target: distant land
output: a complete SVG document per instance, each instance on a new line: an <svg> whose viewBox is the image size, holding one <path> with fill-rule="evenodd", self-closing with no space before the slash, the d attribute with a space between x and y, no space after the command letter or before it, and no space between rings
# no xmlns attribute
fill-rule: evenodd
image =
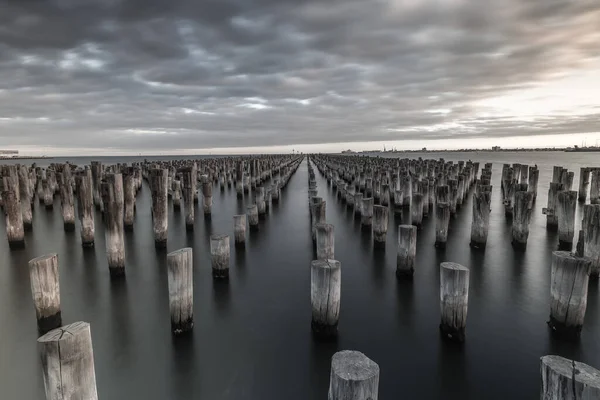
<svg viewBox="0 0 600 400"><path fill-rule="evenodd" d="M502 148L498 146L495 146L491 148L485 148L475 149L471 148L467 149L430 149L424 148L420 149L398 150L366 150L357 152L350 150L341 151L342 154L374 154L381 153L385 154L404 153L455 153L478 152L600 152L600 146L576 146L564 148L551 147L539 148Z"/></svg>

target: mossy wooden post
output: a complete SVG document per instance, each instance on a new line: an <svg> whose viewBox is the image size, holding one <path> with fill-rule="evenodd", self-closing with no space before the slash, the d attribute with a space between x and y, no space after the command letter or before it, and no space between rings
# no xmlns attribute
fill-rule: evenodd
<svg viewBox="0 0 600 400"><path fill-rule="evenodd" d="M18 188L14 187L6 177L0 178L2 184L0 190L4 204L4 209L7 237L9 244L9 248L14 249L24 247L25 243L24 234L24 227L19 195L18 194Z"/></svg>
<svg viewBox="0 0 600 400"><path fill-rule="evenodd" d="M586 364L554 355L548 355L540 358L541 390L540 399L545 400L572 400L595 399L600 398L600 371Z"/></svg>
<svg viewBox="0 0 600 400"><path fill-rule="evenodd" d="M521 191L517 191L515 194L513 222L512 223L512 244L515 249L522 250L526 249L529 232L529 226L532 210L530 206L533 200L533 195L531 192Z"/></svg>
<svg viewBox="0 0 600 400"><path fill-rule="evenodd" d="M584 214L582 224L584 235L584 257L591 261L591 278L597 279L600 272L600 204L589 204L584 206Z"/></svg>
<svg viewBox="0 0 600 400"><path fill-rule="evenodd" d="M83 399L88 400L98 400L94 364L93 348L89 322L76 322L50 331L37 340L41 359L46 399L51 400Z"/></svg>
<svg viewBox="0 0 600 400"><path fill-rule="evenodd" d="M389 207L381 205L377 205L373 207L373 232L374 248L384 248L386 244L389 216Z"/></svg>
<svg viewBox="0 0 600 400"><path fill-rule="evenodd" d="M570 251L572 249L575 227L575 213L577 201L577 191L560 191L558 195L556 208L557 212L559 241L559 250L566 250Z"/></svg>
<svg viewBox="0 0 600 400"><path fill-rule="evenodd" d="M247 223L247 216L244 214L240 215L234 215L233 219L234 221L234 241L236 246L241 247L245 246L246 239Z"/></svg>
<svg viewBox="0 0 600 400"><path fill-rule="evenodd" d="M563 184L551 182L549 186L547 208L545 208L541 211L547 216L547 221L546 226L548 230L556 230L558 227L558 220L556 206L557 208L558 196L559 192L563 189Z"/></svg>
<svg viewBox="0 0 600 400"><path fill-rule="evenodd" d="M33 217L32 208L32 201L33 193L30 182L29 175L29 169L25 166L18 166L18 178L19 197L21 209L24 228L26 230L32 230L32 221Z"/></svg>
<svg viewBox="0 0 600 400"><path fill-rule="evenodd" d="M156 168L150 171L150 185L152 196L152 216L154 239L156 248L166 248L168 235L168 205L167 194L168 170Z"/></svg>
<svg viewBox="0 0 600 400"><path fill-rule="evenodd" d="M211 181L207 175L203 175L201 179L201 184L203 199L203 211L204 215L211 215L212 211L213 195L213 185Z"/></svg>
<svg viewBox="0 0 600 400"><path fill-rule="evenodd" d="M78 209L78 214L80 222L80 227L82 246L85 247L93 247L94 245L95 226L94 215L94 209L93 192L91 171L87 166L81 175L76 178Z"/></svg>
<svg viewBox="0 0 600 400"><path fill-rule="evenodd" d="M101 189L101 182L103 178L103 171L102 164L97 161L92 161L91 164L92 181L93 187L92 186L93 192L94 203L98 210L103 210L102 202Z"/></svg>
<svg viewBox="0 0 600 400"><path fill-rule="evenodd" d="M416 253L417 229L414 225L399 225L398 240L397 265L396 274L398 278L412 278L414 271Z"/></svg>
<svg viewBox="0 0 600 400"><path fill-rule="evenodd" d="M311 262L311 295L312 315L311 328L314 333L321 336L333 336L337 334L337 328L339 319L340 307L341 283L341 263L333 259L319 259Z"/></svg>
<svg viewBox="0 0 600 400"><path fill-rule="evenodd" d="M585 203L590 182L590 168L582 167L580 170L579 188L578 195L578 201Z"/></svg>
<svg viewBox="0 0 600 400"><path fill-rule="evenodd" d="M172 252L167 255L168 288L169 292L169 302L172 332L177 335L190 331L193 327L193 252L191 248L185 248Z"/></svg>
<svg viewBox="0 0 600 400"><path fill-rule="evenodd" d="M107 174L101 185L102 200L104 208L105 238L109 271L112 278L120 277L125 275L125 252L123 226L124 206L123 181L121 174Z"/></svg>
<svg viewBox="0 0 600 400"><path fill-rule="evenodd" d="M137 188L134 175L133 168L127 168L126 172L123 176L124 183L124 227L127 231L133 229L134 220L135 212L135 200L136 192Z"/></svg>
<svg viewBox="0 0 600 400"><path fill-rule="evenodd" d="M332 358L329 389L328 394L328 400L378 400L378 391L380 370L378 365L363 354L357 351L346 351L348 350L335 353Z"/></svg>
<svg viewBox="0 0 600 400"><path fill-rule="evenodd" d="M36 314L38 330L41 335L62 326L60 294L58 262L58 256L54 253L35 258L29 261L29 267L31 290Z"/></svg>
<svg viewBox="0 0 600 400"><path fill-rule="evenodd" d="M211 235L210 242L212 272L212 274L214 279L229 279L230 252L230 239L228 235Z"/></svg>
<svg viewBox="0 0 600 400"><path fill-rule="evenodd" d="M471 237L470 246L474 248L486 248L488 234L491 208L491 193L492 187L487 185L478 185L476 191L473 195L472 212Z"/></svg>
<svg viewBox="0 0 600 400"><path fill-rule="evenodd" d="M460 342L464 341L468 306L469 280L469 269L459 264L451 262L443 262L440 266L440 300L441 316L440 331L446 337Z"/></svg>
<svg viewBox="0 0 600 400"><path fill-rule="evenodd" d="M335 259L335 244L334 227L332 224L322 223L317 223L315 229L316 227L316 251L317 259L322 260Z"/></svg>
<svg viewBox="0 0 600 400"><path fill-rule="evenodd" d="M194 169L191 166L186 168L182 169L182 176L183 192L182 192L184 203L185 218L186 230L191 231L193 230L195 218L194 205L194 195L196 180Z"/></svg>
<svg viewBox="0 0 600 400"><path fill-rule="evenodd" d="M554 333L559 336L572 337L576 337L580 334L583 324L587 305L588 283L591 270L591 262L589 259L581 258L567 251L554 251L552 255L551 278L551 303L550 318L548 324Z"/></svg>
<svg viewBox="0 0 600 400"><path fill-rule="evenodd" d="M361 226L363 230L369 230L372 228L373 216L373 212L374 200L372 197L362 198L361 217Z"/></svg>

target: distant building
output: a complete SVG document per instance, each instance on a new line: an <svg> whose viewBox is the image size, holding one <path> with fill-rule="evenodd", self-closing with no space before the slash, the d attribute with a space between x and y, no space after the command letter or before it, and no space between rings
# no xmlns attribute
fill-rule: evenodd
<svg viewBox="0 0 600 400"><path fill-rule="evenodd" d="M427 150L426 146L425 148L424 146L422 149L423 152L426 152Z"/></svg>
<svg viewBox="0 0 600 400"><path fill-rule="evenodd" d="M499 146L493 146L492 149L492 151L500 151L501 149L501 147Z"/></svg>
<svg viewBox="0 0 600 400"><path fill-rule="evenodd" d="M349 149L341 152L343 153L341 154L354 154L355 152Z"/></svg>

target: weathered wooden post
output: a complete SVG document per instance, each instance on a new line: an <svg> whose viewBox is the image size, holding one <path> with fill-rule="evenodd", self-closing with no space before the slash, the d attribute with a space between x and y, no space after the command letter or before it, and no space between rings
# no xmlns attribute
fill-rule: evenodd
<svg viewBox="0 0 600 400"><path fill-rule="evenodd" d="M328 400L378 400L378 391L380 370L378 364L371 360L361 352L348 350L335 353L332 358L329 392L328 393Z"/></svg>
<svg viewBox="0 0 600 400"><path fill-rule="evenodd" d="M315 227L316 235L316 252L318 260L325 260L334 259L335 257L334 251L335 247L334 232L334 227L332 224L322 223L317 223Z"/></svg>
<svg viewBox="0 0 600 400"><path fill-rule="evenodd" d="M329 336L337 334L337 327L339 318L340 306L341 282L341 263L333 259L319 259L311 262L311 293L312 315L311 327L313 332L318 335Z"/></svg>
<svg viewBox="0 0 600 400"><path fill-rule="evenodd" d="M42 186L44 194L43 197L43 201L44 205L47 210L53 210L54 194L50 184L48 180L46 179L42 179Z"/></svg>
<svg viewBox="0 0 600 400"><path fill-rule="evenodd" d="M133 229L135 210L135 197L137 189L133 168L128 168L126 173L123 176L124 184L124 227L127 231Z"/></svg>
<svg viewBox="0 0 600 400"><path fill-rule="evenodd" d="M372 197L362 198L361 217L361 225L362 229L366 230L370 230L372 226L373 216L373 212L374 200Z"/></svg>
<svg viewBox="0 0 600 400"><path fill-rule="evenodd" d="M247 207L247 215L248 221L250 228L251 231L257 231L259 228L259 221L258 208L256 204Z"/></svg>
<svg viewBox="0 0 600 400"><path fill-rule="evenodd" d="M193 328L193 253L192 248L185 248L172 252L167 255L168 288L169 290L169 303L171 319L171 328L173 333L177 335L189 331Z"/></svg>
<svg viewBox="0 0 600 400"><path fill-rule="evenodd" d="M228 235L211 235L210 242L211 256L212 272L213 278L220 279L229 279L230 251L230 239Z"/></svg>
<svg viewBox="0 0 600 400"><path fill-rule="evenodd" d="M359 192L356 192L354 196L354 214L355 218L361 217L362 213L363 193Z"/></svg>
<svg viewBox="0 0 600 400"><path fill-rule="evenodd" d="M95 232L93 192L91 170L86 166L83 174L76 178L78 207L78 213L80 222L81 238L83 247L94 247L94 236Z"/></svg>
<svg viewBox="0 0 600 400"><path fill-rule="evenodd" d="M182 192L184 204L186 231L192 231L194 227L195 216L194 213L194 194L196 186L195 187L196 182L195 171L193 167L182 168L182 174L183 192Z"/></svg>
<svg viewBox="0 0 600 400"><path fill-rule="evenodd" d="M485 248L486 246L489 227L489 222L491 207L491 186L483 185L478 185L476 191L473 195L473 203L472 207L473 213L471 229L471 238L470 245L474 248Z"/></svg>
<svg viewBox="0 0 600 400"><path fill-rule="evenodd" d="M212 201L213 193L213 187L212 183L208 177L209 176L203 175L201 181L202 186L203 202L203 209L204 215L211 215L212 211L212 207L213 199Z"/></svg>
<svg viewBox="0 0 600 400"><path fill-rule="evenodd" d="M459 264L451 262L443 262L440 266L440 295L441 319L440 330L445 337L462 342L464 341L468 306L469 278L469 269Z"/></svg>
<svg viewBox="0 0 600 400"><path fill-rule="evenodd" d="M597 279L600 272L600 204L589 204L584 206L584 214L582 223L582 227L584 232L584 257L591 260L592 265L590 274L592 278Z"/></svg>
<svg viewBox="0 0 600 400"><path fill-rule="evenodd" d="M72 184L71 171L68 164L63 166L63 170L59 173L59 188L60 192L61 208L63 220L64 231L71 231L75 229L75 217L74 200Z"/></svg>
<svg viewBox="0 0 600 400"><path fill-rule="evenodd" d="M399 225L397 263L396 274L398 278L412 278L414 271L416 253L417 229L414 225Z"/></svg>
<svg viewBox="0 0 600 400"><path fill-rule="evenodd" d="M157 248L166 248L168 235L168 199L167 201L168 170L155 168L150 171L150 185L152 196L152 217L155 246Z"/></svg>
<svg viewBox="0 0 600 400"><path fill-rule="evenodd" d="M536 166L531 166L529 172L528 187L528 191L533 193L533 197L534 203L537 197L537 196L539 177L539 171Z"/></svg>
<svg viewBox="0 0 600 400"><path fill-rule="evenodd" d="M14 249L24 247L25 243L24 234L24 227L19 195L17 188L10 184L9 180L6 178L0 178L2 184L0 189L4 205L4 209L6 224L6 231L9 244L9 248Z"/></svg>
<svg viewBox="0 0 600 400"><path fill-rule="evenodd" d="M410 209L411 211L411 224L420 227L422 223L423 215L423 198L422 194L417 192L413 192L412 197Z"/></svg>
<svg viewBox="0 0 600 400"><path fill-rule="evenodd" d="M105 235L106 249L109 270L111 278L121 277L125 275L125 252L123 228L124 205L123 182L121 174L107 174L101 185L102 201L104 208Z"/></svg>
<svg viewBox="0 0 600 400"><path fill-rule="evenodd" d="M266 214L265 188L262 186L258 186L260 187L256 187L255 198L256 206L257 204L259 218L265 218Z"/></svg>
<svg viewBox="0 0 600 400"><path fill-rule="evenodd" d="M60 295L59 281L58 260L57 254L48 254L29 261L30 280L32 295L36 313L38 330L42 335L62 325Z"/></svg>
<svg viewBox="0 0 600 400"><path fill-rule="evenodd" d="M24 228L26 230L32 229L32 220L33 216L32 209L32 205L31 205L33 194L30 183L29 172L28 168L25 166L19 166L18 169L19 197L21 209Z"/></svg>
<svg viewBox="0 0 600 400"><path fill-rule="evenodd" d="M103 172L101 163L97 161L92 161L91 164L92 184L94 203L99 210L103 210L102 202L101 189L101 182L103 178Z"/></svg>
<svg viewBox="0 0 600 400"><path fill-rule="evenodd" d="M247 216L244 214L240 215L234 215L233 219L234 221L234 239L235 245L241 247L245 246L246 239L247 221Z"/></svg>
<svg viewBox="0 0 600 400"><path fill-rule="evenodd" d="M541 390L540 399L545 400L567 400L590 399L596 399L600 398L600 371L586 364L568 359L555 355L548 355L540 358Z"/></svg>
<svg viewBox="0 0 600 400"><path fill-rule="evenodd" d="M590 182L590 172L591 172L590 168L582 167L580 170L580 178L579 182L578 201L585 203Z"/></svg>
<svg viewBox="0 0 600 400"><path fill-rule="evenodd" d="M575 226L575 214L577 199L577 191L559 191L556 206L558 223L559 245L559 250L566 250L570 251L572 248Z"/></svg>
<svg viewBox="0 0 600 400"><path fill-rule="evenodd" d="M549 186L548 197L548 203L547 207L542 210L543 214L547 215L547 229L552 230L557 229L558 225L558 219L556 209L557 204L558 200L558 194L563 188L562 184L553 182L551 182Z"/></svg>
<svg viewBox="0 0 600 400"><path fill-rule="evenodd" d="M402 219L403 213L403 194L401 190L395 190L394 193L394 214L395 218L397 218Z"/></svg>
<svg viewBox="0 0 600 400"><path fill-rule="evenodd" d="M94 400L98 399L96 384L92 341L89 322L76 322L48 332L37 340L41 358L45 391L47 400L58 400L77 399Z"/></svg>
<svg viewBox="0 0 600 400"><path fill-rule="evenodd" d="M600 204L600 168L594 168L591 173L590 195L590 204Z"/></svg>
<svg viewBox="0 0 600 400"><path fill-rule="evenodd" d="M515 196L512 229L512 244L515 249L524 250L526 249L529 232L529 226L532 209L529 207L533 200L533 195L531 192L521 191L516 191Z"/></svg>
<svg viewBox="0 0 600 400"><path fill-rule="evenodd" d="M386 241L388 225L389 217L389 207L381 205L377 205L373 207L373 232L374 248L384 248L386 245Z"/></svg>
<svg viewBox="0 0 600 400"><path fill-rule="evenodd" d="M556 335L570 337L579 336L583 325L585 313L587 305L587 299L589 275L591 270L591 261L587 259L578 257L567 251L554 251L552 255L551 278L551 304L550 319L547 323Z"/></svg>
<svg viewBox="0 0 600 400"><path fill-rule="evenodd" d="M435 214L436 228L435 226L436 236L435 246L441 248L445 248L447 240L450 217L449 194L449 188L447 185L444 185L436 187L436 205Z"/></svg>

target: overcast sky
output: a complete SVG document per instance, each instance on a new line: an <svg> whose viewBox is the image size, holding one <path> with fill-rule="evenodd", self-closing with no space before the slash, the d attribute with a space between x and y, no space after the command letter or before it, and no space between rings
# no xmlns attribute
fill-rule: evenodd
<svg viewBox="0 0 600 400"><path fill-rule="evenodd" d="M203 150L217 152L272 151L296 149L307 151L371 148L387 144L398 148L561 145L586 141L594 145L600 131L600 0L85 0L0 0L0 147L47 153L159 153Z"/></svg>

